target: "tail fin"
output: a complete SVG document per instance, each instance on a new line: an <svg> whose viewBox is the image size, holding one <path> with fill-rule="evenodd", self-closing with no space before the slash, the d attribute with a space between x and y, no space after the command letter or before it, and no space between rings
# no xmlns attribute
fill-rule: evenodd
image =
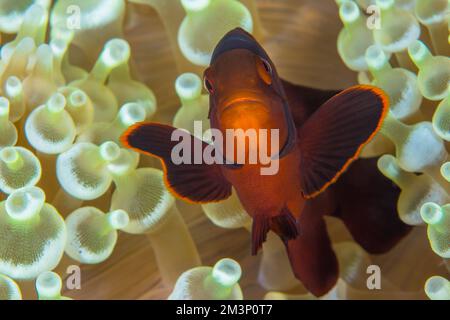
<svg viewBox="0 0 450 320"><path fill-rule="evenodd" d="M342 219L344 223L351 233L355 241L359 243L367 252L377 254L387 252L399 242L412 228L405 224L399 219L397 211L397 205L400 189L384 176L379 171L377 167L377 158L370 158L368 159L359 159L353 163L350 167L340 178L334 187L337 204L337 208L333 215Z"/></svg>
<svg viewBox="0 0 450 320"><path fill-rule="evenodd" d="M300 233L296 238L285 242L289 258L294 275L302 282L306 289L316 296L322 296L332 289L335 285L337 281L339 272L338 267L338 262L330 241L322 214L316 210L311 201L308 201L305 206L297 222L299 227Z"/></svg>
<svg viewBox="0 0 450 320"><path fill-rule="evenodd" d="M307 201L303 210L297 222L300 232L297 238L285 242L293 272L296 276L313 295L320 296L326 294L336 284L338 276L338 263L329 238L323 217L325 213L334 212L332 215L342 219L356 241L369 253L383 253L389 250L399 242L412 229L399 219L396 208L400 189L378 171L376 158L356 160L332 187L322 194L322 198L315 198Z"/></svg>

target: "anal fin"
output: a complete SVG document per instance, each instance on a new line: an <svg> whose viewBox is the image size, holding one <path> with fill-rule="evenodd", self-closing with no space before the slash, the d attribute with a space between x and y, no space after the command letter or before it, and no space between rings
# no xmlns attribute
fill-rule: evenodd
<svg viewBox="0 0 450 320"><path fill-rule="evenodd" d="M267 238L267 234L269 230L273 230L285 243L290 240L295 239L299 234L296 221L294 217L288 209L285 206L277 216L271 216L267 214L258 214L253 218L252 235L252 255L256 255L258 251Z"/></svg>
<svg viewBox="0 0 450 320"><path fill-rule="evenodd" d="M252 230L252 249L251 251L252 255L256 255L258 251L262 246L263 242L266 240L268 231L270 230L270 224L269 217L266 215L262 215L260 214L255 216L253 219Z"/></svg>

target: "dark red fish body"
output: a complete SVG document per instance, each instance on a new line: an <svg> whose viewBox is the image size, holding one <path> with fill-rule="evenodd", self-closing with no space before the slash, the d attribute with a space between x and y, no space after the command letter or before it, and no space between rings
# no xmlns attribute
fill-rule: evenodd
<svg viewBox="0 0 450 320"><path fill-rule="evenodd" d="M254 255L262 244L269 229L271 229L284 239L290 239L297 236L298 232L296 226L295 219L299 217L305 204L305 200L302 195L299 181L298 156L298 150L293 150L286 156L279 160L279 168L276 175L261 175L261 165L244 165L238 170L225 168L223 171L226 178L234 187L242 204L254 221L252 233L253 233L252 252ZM284 226L291 229L284 231Z"/></svg>
<svg viewBox="0 0 450 320"><path fill-rule="evenodd" d="M240 41L247 41L247 34L239 32L235 35L231 34L231 39L224 38L214 52L210 67L205 72L205 85L210 93L210 109L209 116L212 128L219 129L226 138L226 130L254 130L256 135L260 129L268 131L268 139L262 142L258 137L258 143L266 143L270 147L271 129L278 130L278 138L277 150L269 150L269 153L284 153L271 161L276 163L276 174L262 174L263 164L259 162L251 164L247 162L238 164L238 169L234 166L223 166L222 169L225 179L233 185L243 205L254 220L252 253L256 253L265 239L267 231L271 229L287 240L296 236L298 232L295 223L295 218L300 216L304 203L300 186L299 147L295 144L296 132L294 123L281 82L276 73L276 69L260 46L253 46L251 42L245 44L243 49ZM249 143L244 146L247 161L251 152L259 154L259 145L251 150ZM227 160L236 162L237 149L233 149L230 155L222 150ZM243 142L236 138L235 143ZM230 143L226 140L224 148Z"/></svg>
<svg viewBox="0 0 450 320"><path fill-rule="evenodd" d="M278 234L285 244L294 273L312 293L318 296L323 295L333 287L338 277L337 259L332 249L323 218L326 213L342 219L356 240L370 252L378 253L386 251L401 239L409 230L397 217L396 202L399 190L377 171L376 159L360 160L349 168L350 164L355 161L361 149L379 129L388 108L387 98L381 90L372 86L356 86L339 92L319 90L291 84L280 79L272 62L264 50L253 37L241 29L235 29L224 36L215 49L210 66L204 73L205 88L210 92L210 106L209 115L211 127L221 132L223 137L227 137L227 130L265 130L270 164L265 163L259 158L254 162L239 162L237 154L243 152L247 161L253 152L259 154L263 138L257 136L257 144L239 144L239 139L233 136L234 145L227 149L230 139L216 149L225 163L214 164L174 163L171 151L178 145L171 138L176 128L158 123L141 123L129 129L121 141L129 147L162 159L167 187L179 197L192 202L202 203L227 199L233 186L244 207L253 218L252 237L252 253L256 254L270 230ZM208 144L186 134L193 145L198 144L205 150ZM271 174L262 174L262 169L271 165L278 169ZM370 181L361 176L370 177Z"/></svg>
<svg viewBox="0 0 450 320"><path fill-rule="evenodd" d="M235 188L244 206L252 217L258 214L265 214L271 217L276 217L282 210L285 206L295 217L299 217L304 204L305 200L302 196L299 176L299 170L298 166L299 160L299 150L293 150L290 154L279 160L279 168L276 175L261 175L261 165L244 165L239 171L227 168L223 169L225 177ZM267 186L262 189L261 186Z"/></svg>

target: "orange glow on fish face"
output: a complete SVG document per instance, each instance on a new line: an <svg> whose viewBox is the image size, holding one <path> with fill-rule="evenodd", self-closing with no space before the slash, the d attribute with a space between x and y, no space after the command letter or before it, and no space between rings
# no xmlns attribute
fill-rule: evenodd
<svg viewBox="0 0 450 320"><path fill-rule="evenodd" d="M262 101L246 99L247 98L239 98L232 102L220 111L220 119L221 123L224 128L243 129L243 130L252 129L267 128L271 126L273 122L270 111L266 106L266 104Z"/></svg>
<svg viewBox="0 0 450 320"><path fill-rule="evenodd" d="M262 108L266 108L273 117L280 113L281 114L279 106L282 105L282 99L271 85L273 76L271 73L272 68L269 62L249 51L244 49L236 49L222 54L204 73L204 79L205 87L209 92L212 104L212 111L220 118L222 112L227 108L232 106L235 108L250 102L258 103ZM278 121L274 117L272 121Z"/></svg>
<svg viewBox="0 0 450 320"><path fill-rule="evenodd" d="M264 129L268 131L267 143L270 147L271 138L270 129L277 129L280 147L287 138L286 122L283 107L283 99L272 86L274 76L271 63L248 50L242 49L235 49L224 53L204 73L204 84L210 95L210 117L212 127L221 130L225 135L226 129L241 130L257 130ZM227 159L234 159L235 155L227 154ZM275 155L278 150L268 150ZM239 141L234 141L236 146Z"/></svg>

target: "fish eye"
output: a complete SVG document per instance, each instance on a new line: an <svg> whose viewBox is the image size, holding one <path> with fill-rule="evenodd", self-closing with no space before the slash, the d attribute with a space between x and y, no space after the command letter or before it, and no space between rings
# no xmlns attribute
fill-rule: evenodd
<svg viewBox="0 0 450 320"><path fill-rule="evenodd" d="M211 94L213 93L213 87L211 82L205 75L204 80L204 86L207 91Z"/></svg>
<svg viewBox="0 0 450 320"><path fill-rule="evenodd" d="M263 59L261 59L264 67L267 72L267 73L272 74L272 68L270 64L267 60Z"/></svg>
<svg viewBox="0 0 450 320"><path fill-rule="evenodd" d="M258 59L256 63L257 65L257 70L260 77L268 86L272 83L272 67L270 63L265 59L258 57Z"/></svg>

